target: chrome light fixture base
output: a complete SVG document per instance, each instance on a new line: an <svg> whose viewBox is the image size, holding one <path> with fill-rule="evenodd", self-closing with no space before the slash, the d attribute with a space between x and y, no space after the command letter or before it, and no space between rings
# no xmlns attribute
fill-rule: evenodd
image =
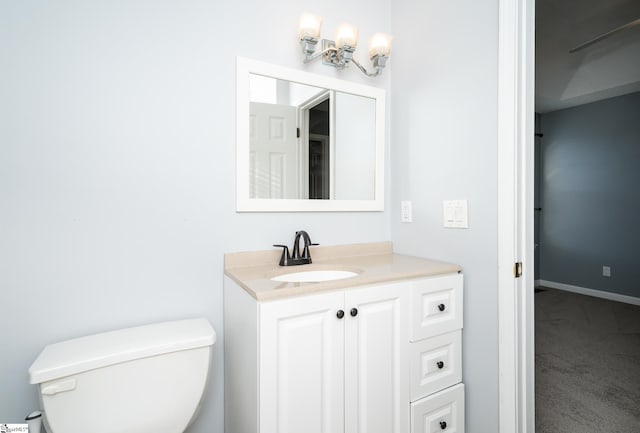
<svg viewBox="0 0 640 433"><path fill-rule="evenodd" d="M356 47L345 45L341 48L337 48L334 40L322 39L322 51L315 55L311 52L305 51L305 47L308 46L306 41L302 40L300 42L303 47L303 51L306 57L303 63L308 63L314 60L318 57L322 55L322 64L341 69L345 69L350 63L354 63L362 73L370 77L374 77L379 76L386 65L389 56L379 55L372 56L371 60L375 69L371 72L367 71L353 56ZM312 46L315 48L315 44Z"/></svg>
<svg viewBox="0 0 640 433"><path fill-rule="evenodd" d="M337 48L334 40L322 39L322 46L323 52L322 61L323 64L341 69L345 68L349 62L353 60L353 52L355 51L355 47L346 45L339 49Z"/></svg>
<svg viewBox="0 0 640 433"><path fill-rule="evenodd" d="M306 36L300 39L300 41L302 51L306 58L313 57L313 53L315 52L316 46L318 42L318 39L312 37Z"/></svg>

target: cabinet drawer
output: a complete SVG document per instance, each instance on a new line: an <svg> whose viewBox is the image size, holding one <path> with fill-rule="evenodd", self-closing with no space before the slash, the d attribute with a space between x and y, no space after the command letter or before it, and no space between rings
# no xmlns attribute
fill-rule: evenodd
<svg viewBox="0 0 640 433"><path fill-rule="evenodd" d="M464 433L464 384L459 384L452 387L426 397L411 404L411 431L415 433Z"/></svg>
<svg viewBox="0 0 640 433"><path fill-rule="evenodd" d="M453 274L440 277L416 280L412 282L412 300L410 321L411 325L410 341L417 341L463 328L463 304L462 300L463 282L463 274Z"/></svg>
<svg viewBox="0 0 640 433"><path fill-rule="evenodd" d="M410 344L411 401L414 401L448 387L461 382L461 330L441 335Z"/></svg>

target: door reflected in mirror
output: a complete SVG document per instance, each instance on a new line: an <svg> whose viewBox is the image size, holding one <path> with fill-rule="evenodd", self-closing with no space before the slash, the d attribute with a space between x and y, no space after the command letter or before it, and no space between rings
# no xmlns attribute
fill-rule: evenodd
<svg viewBox="0 0 640 433"><path fill-rule="evenodd" d="M370 200L374 199L375 181L375 99L256 74L250 74L249 92L250 98L250 156L249 171L250 197L259 199Z"/></svg>

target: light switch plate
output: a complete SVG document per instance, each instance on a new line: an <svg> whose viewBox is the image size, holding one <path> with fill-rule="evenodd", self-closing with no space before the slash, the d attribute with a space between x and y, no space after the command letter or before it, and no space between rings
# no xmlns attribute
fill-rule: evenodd
<svg viewBox="0 0 640 433"><path fill-rule="evenodd" d="M445 228L468 228L468 204L467 200L445 200L443 203L443 224Z"/></svg>

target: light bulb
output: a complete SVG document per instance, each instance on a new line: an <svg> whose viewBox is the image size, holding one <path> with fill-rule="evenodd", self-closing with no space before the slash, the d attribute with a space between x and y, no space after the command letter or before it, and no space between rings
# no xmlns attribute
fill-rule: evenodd
<svg viewBox="0 0 640 433"><path fill-rule="evenodd" d="M322 21L322 17L306 12L300 16L298 30L298 38L302 39L305 37L310 37L315 39L319 39L321 31Z"/></svg>
<svg viewBox="0 0 640 433"><path fill-rule="evenodd" d="M388 57L390 53L391 49L392 36L382 33L376 33L370 38L369 51L369 57L371 58L375 56L384 56Z"/></svg>
<svg viewBox="0 0 640 433"><path fill-rule="evenodd" d="M342 24L339 28L336 34L335 40L336 46L339 49L346 45L355 48L357 45L358 33L358 29L348 24Z"/></svg>

